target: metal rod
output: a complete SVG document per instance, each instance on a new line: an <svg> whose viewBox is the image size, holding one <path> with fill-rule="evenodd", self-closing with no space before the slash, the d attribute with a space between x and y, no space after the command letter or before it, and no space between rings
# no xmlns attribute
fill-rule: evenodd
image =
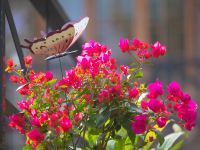
<svg viewBox="0 0 200 150"><path fill-rule="evenodd" d="M24 61L24 56L22 50L22 48L20 46L20 42L17 32L14 21L10 7L8 0L5 0L5 11L7 18L10 28L13 39L15 46L18 56L22 70L23 68L25 73L26 71L26 69Z"/></svg>
<svg viewBox="0 0 200 150"><path fill-rule="evenodd" d="M5 13L4 0L0 0L0 148L4 149L4 122L6 122L2 119L4 119L3 113L4 111L5 97L5 78L4 74L5 58Z"/></svg>

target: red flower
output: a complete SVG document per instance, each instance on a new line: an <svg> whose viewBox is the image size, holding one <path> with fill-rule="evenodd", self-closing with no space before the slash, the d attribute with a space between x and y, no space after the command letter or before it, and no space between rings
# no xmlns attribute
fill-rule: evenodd
<svg viewBox="0 0 200 150"><path fill-rule="evenodd" d="M137 88L134 88L130 90L129 93L129 97L128 95L129 99L137 98L136 97L138 96L139 92Z"/></svg>
<svg viewBox="0 0 200 150"><path fill-rule="evenodd" d="M124 75L125 76L128 74L129 68L128 66L121 65L120 68L121 71Z"/></svg>
<svg viewBox="0 0 200 150"><path fill-rule="evenodd" d="M12 128L16 128L21 134L25 134L25 129L24 131L25 123L26 123L25 120L24 116L20 114L18 115L13 115L9 117L10 121L9 126Z"/></svg>
<svg viewBox="0 0 200 150"><path fill-rule="evenodd" d="M157 58L166 54L166 47L161 45L159 42L157 42L153 45L152 50L152 54L154 58Z"/></svg>
<svg viewBox="0 0 200 150"><path fill-rule="evenodd" d="M44 135L41 133L36 129L32 129L31 131L27 133L27 137L29 138L29 141L30 139L33 143L35 147L37 145L44 140Z"/></svg>
<svg viewBox="0 0 200 150"><path fill-rule="evenodd" d="M28 111L29 109L29 105L27 101L23 100L23 101L17 103L20 109L20 110L24 110Z"/></svg>
<svg viewBox="0 0 200 150"><path fill-rule="evenodd" d="M13 61L10 57L7 61L7 67L8 67L12 68L14 65Z"/></svg>
<svg viewBox="0 0 200 150"><path fill-rule="evenodd" d="M18 77L16 75L12 75L11 77L10 75L10 81L14 83L17 83L18 81Z"/></svg>
<svg viewBox="0 0 200 150"><path fill-rule="evenodd" d="M10 57L7 61L7 66L5 70L6 71L9 73L13 71L13 68L17 66L18 65L14 64L12 59Z"/></svg>
<svg viewBox="0 0 200 150"><path fill-rule="evenodd" d="M39 120L37 117L32 117L34 118L30 121L31 125L38 127L41 127Z"/></svg>
<svg viewBox="0 0 200 150"><path fill-rule="evenodd" d="M129 48L129 43L128 39L120 39L119 44L118 45L121 50L121 51L125 53L126 52L128 52Z"/></svg>
<svg viewBox="0 0 200 150"><path fill-rule="evenodd" d="M68 118L64 117L63 117L60 122L60 125L62 129L64 132L68 132L72 127L72 123L71 122Z"/></svg>
<svg viewBox="0 0 200 150"><path fill-rule="evenodd" d="M29 55L24 58L25 64L25 65L28 69L32 63L32 56Z"/></svg>
<svg viewBox="0 0 200 150"><path fill-rule="evenodd" d="M42 112L40 115L40 119L39 117L40 124L44 124L43 123L48 120L48 113L46 112Z"/></svg>
<svg viewBox="0 0 200 150"><path fill-rule="evenodd" d="M83 118L83 113L79 112L75 114L74 119L75 122L80 122Z"/></svg>
<svg viewBox="0 0 200 150"><path fill-rule="evenodd" d="M53 75L52 72L48 71L45 73L45 77L47 81L49 81L53 79Z"/></svg>

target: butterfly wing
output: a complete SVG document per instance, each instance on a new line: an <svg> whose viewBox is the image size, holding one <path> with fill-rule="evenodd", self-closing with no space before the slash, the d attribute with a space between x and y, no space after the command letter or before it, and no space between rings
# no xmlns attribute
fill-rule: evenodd
<svg viewBox="0 0 200 150"><path fill-rule="evenodd" d="M75 30L72 41L71 42L69 45L65 45L64 48L64 50L68 50L77 40L78 39L85 29L88 23L89 19L90 18L86 17L84 18L80 21L77 23L69 23L63 26L62 29L63 30L65 30L69 24L73 24L74 30ZM71 52L67 52L59 53L48 57L44 60L49 60L60 57L73 53L77 52L78 51L75 51Z"/></svg>
<svg viewBox="0 0 200 150"><path fill-rule="evenodd" d="M77 40L85 29L88 23L89 19L90 18L86 17L77 23L68 23L63 26L60 30L58 30L48 33L46 37L43 36L42 38L33 40L34 41L25 40L29 45L27 46L23 46L22 44L22 47L27 48L33 53L37 55L45 55L50 56L50 58L62 56L63 54L67 54L64 52L69 49Z"/></svg>
<svg viewBox="0 0 200 150"><path fill-rule="evenodd" d="M61 30L59 30L52 32L48 33L46 38L42 38L35 41L33 43L30 48L33 52L35 54L41 55L45 55L49 56L64 52L67 47L69 47L69 46L73 39L75 32L75 30L73 26L72 25L68 25L65 29Z"/></svg>
<svg viewBox="0 0 200 150"><path fill-rule="evenodd" d="M83 32L85 29L89 21L89 17L86 17L84 18L80 21L77 23L76 23L73 25L75 30L75 34L72 41L69 46L68 48L72 46L77 40Z"/></svg>

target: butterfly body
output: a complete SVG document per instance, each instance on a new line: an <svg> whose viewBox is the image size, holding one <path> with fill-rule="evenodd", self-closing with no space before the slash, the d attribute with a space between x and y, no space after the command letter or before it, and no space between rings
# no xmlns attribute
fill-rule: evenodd
<svg viewBox="0 0 200 150"><path fill-rule="evenodd" d="M52 59L53 59L55 55L55 58L66 55L67 53L66 51L75 43L85 29L88 23L89 19L87 16L77 23L68 23L63 26L60 30L52 31L54 32L49 32L46 36L39 39L36 39L32 41L30 41L26 39L24 40L29 44L28 46L24 46L22 45L23 48L28 48L33 54L38 55L44 55L49 57Z"/></svg>

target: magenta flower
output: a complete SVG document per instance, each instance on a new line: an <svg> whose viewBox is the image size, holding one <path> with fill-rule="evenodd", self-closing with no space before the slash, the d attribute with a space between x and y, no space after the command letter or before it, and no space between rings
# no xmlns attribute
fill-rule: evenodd
<svg viewBox="0 0 200 150"><path fill-rule="evenodd" d="M40 114L40 118L39 119L41 124L42 124L46 121L48 120L48 113L47 112L43 112Z"/></svg>
<svg viewBox="0 0 200 150"><path fill-rule="evenodd" d="M79 112L75 114L74 119L75 122L80 122L83 118L83 113Z"/></svg>
<svg viewBox="0 0 200 150"><path fill-rule="evenodd" d="M128 74L129 68L128 66L121 65L120 68L121 71L124 75L125 76Z"/></svg>
<svg viewBox="0 0 200 150"><path fill-rule="evenodd" d="M136 98L139 94L139 92L137 88L132 88L129 92L128 98L131 99Z"/></svg>
<svg viewBox="0 0 200 150"><path fill-rule="evenodd" d="M118 45L121 50L123 53L128 52L129 48L129 43L128 39L120 39L119 44Z"/></svg>
<svg viewBox="0 0 200 150"><path fill-rule="evenodd" d="M135 46L136 48L140 48L140 46L142 43L137 39L133 39L132 43L134 47Z"/></svg>
<svg viewBox="0 0 200 150"><path fill-rule="evenodd" d="M132 129L135 134L144 134L146 132L147 128L147 116L145 115L136 115L134 118L134 122L132 122Z"/></svg>
<svg viewBox="0 0 200 150"><path fill-rule="evenodd" d="M170 94L178 97L180 96L181 90L179 84L176 82L172 82L168 85L167 89Z"/></svg>
<svg viewBox="0 0 200 150"><path fill-rule="evenodd" d="M157 81L148 85L149 94L148 95L149 98L156 98L164 93L163 87L161 82L159 81Z"/></svg>
<svg viewBox="0 0 200 150"><path fill-rule="evenodd" d="M152 47L152 56L155 58L157 58L166 54L166 47L161 45L160 42L156 41L158 42L154 43L154 45Z"/></svg>
<svg viewBox="0 0 200 150"><path fill-rule="evenodd" d="M34 142L39 143L44 140L44 135L41 133L36 129L32 129L31 131L27 133L28 138L33 142L36 143Z"/></svg>
<svg viewBox="0 0 200 150"><path fill-rule="evenodd" d="M29 109L29 103L27 101L23 100L23 101L17 103L20 109L20 110L24 110L28 111Z"/></svg>
<svg viewBox="0 0 200 150"><path fill-rule="evenodd" d="M53 79L53 75L52 72L48 71L45 73L45 77L47 81L49 81Z"/></svg>
<svg viewBox="0 0 200 150"><path fill-rule="evenodd" d="M64 132L68 132L72 127L72 123L71 122L67 117L63 117L60 122L60 125Z"/></svg>
<svg viewBox="0 0 200 150"><path fill-rule="evenodd" d="M25 134L25 129L24 131L25 123L26 125L25 119L23 115L19 114L20 115L13 115L9 117L10 121L9 126L12 128L16 128L21 134Z"/></svg>
<svg viewBox="0 0 200 150"><path fill-rule="evenodd" d="M151 110L155 113L164 112L166 110L165 106L161 100L151 99L150 100L148 103L148 106L150 110Z"/></svg>
<svg viewBox="0 0 200 150"><path fill-rule="evenodd" d="M156 120L158 127L162 128L166 125L167 119L168 118L163 117L159 117L157 118L156 119Z"/></svg>
<svg viewBox="0 0 200 150"><path fill-rule="evenodd" d="M107 101L111 100L110 99L109 92L108 90L105 90L101 91L101 92L98 97L98 101L101 103Z"/></svg>
<svg viewBox="0 0 200 150"><path fill-rule="evenodd" d="M36 127L41 127L39 120L37 117L35 117L30 121L31 125L32 125Z"/></svg>

